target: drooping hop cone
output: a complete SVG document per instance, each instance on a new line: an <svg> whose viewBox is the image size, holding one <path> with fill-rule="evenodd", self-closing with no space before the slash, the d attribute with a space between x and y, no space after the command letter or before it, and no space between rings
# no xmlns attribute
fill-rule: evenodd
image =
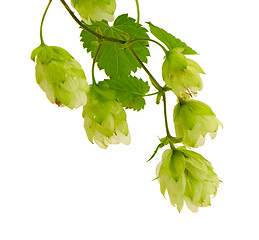
<svg viewBox="0 0 259 240"><path fill-rule="evenodd" d="M213 169L212 165L202 156L196 152L187 150L183 147L180 147L174 150L169 149L164 152L162 156L162 160L157 167L157 175L160 186L161 193L164 195L167 190L172 205L177 207L178 211L180 212L185 202L188 208L193 212L197 212L199 207L203 207L210 206L210 198L216 195L220 181Z"/></svg>
<svg viewBox="0 0 259 240"><path fill-rule="evenodd" d="M109 144L115 144L122 143L128 145L131 139L126 119L126 115L125 111L120 103L116 100L114 92L106 86L98 84L100 85L92 85L88 94L88 99L87 103L84 107L83 111L84 125L87 136L90 142L95 141L99 147L103 148L107 148Z"/></svg>
<svg viewBox="0 0 259 240"><path fill-rule="evenodd" d="M185 93L188 89L195 94L203 88L203 83L200 74L204 74L202 68L195 61L186 58L182 52L185 48L175 48L169 51L165 58L162 68L162 75L165 82L172 90L176 96L181 97L181 95Z"/></svg>
<svg viewBox="0 0 259 240"><path fill-rule="evenodd" d="M114 15L113 15L116 9L116 4L115 0L71 0L72 5L77 11L81 17L87 24L91 24L91 20L98 21L105 20L109 21L113 21L114 19Z"/></svg>
<svg viewBox="0 0 259 240"><path fill-rule="evenodd" d="M205 141L205 136L210 133L211 139L215 138L218 130L219 126L223 127L222 123L217 119L215 114L209 106L202 102L196 100L190 99L186 99L188 100L183 100L179 101L174 110L174 121L176 134L178 138L183 138L183 142L186 146L191 147L199 147L203 145Z"/></svg>
<svg viewBox="0 0 259 240"><path fill-rule="evenodd" d="M87 84L85 75L79 63L65 50L59 47L51 46L41 45L32 52L31 58L34 62L36 59L36 80L40 87L45 92L47 97L51 103L55 103L59 106L66 106L72 109L77 108L86 104L87 98L86 94L89 90L89 85Z"/></svg>

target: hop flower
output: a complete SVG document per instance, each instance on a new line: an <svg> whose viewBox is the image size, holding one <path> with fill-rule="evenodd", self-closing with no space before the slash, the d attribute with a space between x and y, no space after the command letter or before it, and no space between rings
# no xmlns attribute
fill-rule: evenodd
<svg viewBox="0 0 259 240"><path fill-rule="evenodd" d="M107 148L109 144L115 144L122 143L128 145L131 140L126 119L126 114L121 104L117 102L113 91L109 89L107 85L98 83L98 85L92 85L89 92L87 104L85 105L83 110L84 126L89 141L93 143L93 139L99 147L103 148Z"/></svg>
<svg viewBox="0 0 259 240"><path fill-rule="evenodd" d="M193 93L194 95L203 88L203 83L199 73L204 73L201 67L194 61L186 58L182 52L184 51L184 48L174 48L173 50L169 51L165 58L162 68L162 74L163 78L166 83L178 97L183 97L183 95L187 96Z"/></svg>
<svg viewBox="0 0 259 240"><path fill-rule="evenodd" d="M198 147L203 145L205 141L205 136L209 133L212 139L216 137L217 132L219 125L223 127L222 123L217 119L215 114L209 106L199 101L191 99L184 100L180 100L178 104L175 106L174 113L174 121L176 134L178 138L183 138L183 142L186 146L193 147Z"/></svg>
<svg viewBox="0 0 259 240"><path fill-rule="evenodd" d="M91 20L99 21L104 20L111 21L115 20L113 15L116 9L116 4L115 0L71 0L72 5L77 11L82 18L87 24L91 24Z"/></svg>
<svg viewBox="0 0 259 240"><path fill-rule="evenodd" d="M174 150L170 149L165 151L162 156L162 160L157 167L157 174L161 192L164 196L167 189L171 204L177 207L178 211L180 212L185 202L188 208L193 212L197 212L199 207L211 206L210 201L211 197L216 195L220 180L213 170L212 165L201 155L195 152L187 150L183 147L180 147Z"/></svg>
<svg viewBox="0 0 259 240"><path fill-rule="evenodd" d="M34 62L36 58L36 80L42 90L46 93L47 97L51 103L55 103L59 106L66 106L72 109L77 108L85 104L87 100L86 92L89 90L89 85L87 84L85 75L79 63L65 50L59 47L51 46L41 45L32 52L31 58Z"/></svg>

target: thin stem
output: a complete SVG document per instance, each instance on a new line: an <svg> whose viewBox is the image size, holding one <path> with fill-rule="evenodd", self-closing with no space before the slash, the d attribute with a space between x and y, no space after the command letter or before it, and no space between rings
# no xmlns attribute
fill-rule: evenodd
<svg viewBox="0 0 259 240"><path fill-rule="evenodd" d="M138 0L135 0L137 9L137 26L139 24L140 20L140 11L139 4Z"/></svg>
<svg viewBox="0 0 259 240"><path fill-rule="evenodd" d="M168 52L168 50L160 43L155 40L151 39L146 38L148 39L142 38L144 39L135 39L129 42L132 43L140 41L149 41L154 43L161 47L162 49L165 53L166 55Z"/></svg>
<svg viewBox="0 0 259 240"><path fill-rule="evenodd" d="M168 125L167 113L166 100L166 96L164 91L162 94L163 98L164 110L164 114L165 124L167 136L170 138L171 136Z"/></svg>
<svg viewBox="0 0 259 240"><path fill-rule="evenodd" d="M85 30L96 36L97 38L106 40L107 41L115 42L117 43L124 44L127 42L125 41L114 38L107 37L100 34L92 30L88 27L82 22L78 19L74 13L67 4L64 0L60 0L61 2L67 10L72 17L79 25L81 27Z"/></svg>
<svg viewBox="0 0 259 240"><path fill-rule="evenodd" d="M53 0L50 0L46 8L41 21L40 30L40 37L41 45L45 45L43 38L43 32L42 34L43 25L45 18L47 12L52 1Z"/></svg>
<svg viewBox="0 0 259 240"><path fill-rule="evenodd" d="M81 27L94 35L99 38L101 38L103 37L99 34L95 32L90 29L77 18L74 13L67 4L64 0L60 0L61 2L70 14L72 17Z"/></svg>
<svg viewBox="0 0 259 240"><path fill-rule="evenodd" d="M152 96L157 95L161 92L159 91L157 92L155 92L150 94L146 94L144 97ZM172 89L164 87L163 89L165 93L166 92Z"/></svg>
<svg viewBox="0 0 259 240"><path fill-rule="evenodd" d="M165 90L159 84L153 76L140 59L137 55L132 46L129 46L129 48L135 57L141 65L147 74L149 75L150 79L151 82L154 87L162 94L164 106L164 113L165 125L166 129L167 137L171 138L171 136L168 125L167 113L166 100Z"/></svg>
<svg viewBox="0 0 259 240"><path fill-rule="evenodd" d="M145 71L149 76L151 82L154 87L160 92L164 92L164 90L159 84L153 76L146 67L140 59L130 44L129 48L132 53L140 64Z"/></svg>
<svg viewBox="0 0 259 240"><path fill-rule="evenodd" d="M98 55L100 50L103 43L102 41L99 45L94 58L93 60L92 69L92 81L94 85L96 85L95 74L94 73L94 69L97 58Z"/></svg>
<svg viewBox="0 0 259 240"><path fill-rule="evenodd" d="M159 94L161 92L154 92L156 93L147 94L143 97L153 96Z"/></svg>

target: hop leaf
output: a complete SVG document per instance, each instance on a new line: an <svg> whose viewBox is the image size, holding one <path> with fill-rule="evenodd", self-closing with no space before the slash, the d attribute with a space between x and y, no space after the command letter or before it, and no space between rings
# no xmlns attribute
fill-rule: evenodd
<svg viewBox="0 0 259 240"><path fill-rule="evenodd" d="M84 72L78 62L65 50L59 47L51 46L41 45L32 52L31 58L34 62L36 58L36 80L39 85L46 94L48 99L51 103L55 103L60 106L66 106L70 108L77 108L85 104L87 100L86 93L89 89Z"/></svg>
<svg viewBox="0 0 259 240"><path fill-rule="evenodd" d="M130 76L122 76L112 77L111 80L107 81L111 89L113 89L116 93L118 99L122 104L124 107L139 111L144 108L144 107L146 103L144 97L149 90L150 88L148 84L148 82L144 82L143 80L129 75Z"/></svg>
<svg viewBox="0 0 259 240"><path fill-rule="evenodd" d="M191 55L196 54L198 53L195 51L190 47L186 45L187 44L183 42L179 39L175 37L171 34L165 31L165 30L154 25L150 22L148 22L150 29L150 30L153 35L167 46L169 50L173 50L175 48L182 48L184 49L183 54L187 54Z"/></svg>
<svg viewBox="0 0 259 240"><path fill-rule="evenodd" d="M101 48L97 58L97 61L99 69L104 69L106 74L111 77L111 76L124 75L130 75L131 71L136 72L141 66L131 52L127 47L127 45L123 45L119 43L107 41L104 41ZM126 14L118 16L111 28L106 21L98 22L93 22L92 25L87 25L91 30L108 37L116 38L120 40L126 41L138 39L145 39L149 38L147 34L147 30L140 25L135 22L135 19L131 18ZM83 42L83 46L88 50L86 51L91 53L93 59L98 49L98 38L92 34L85 30L82 30L81 35L81 41ZM150 54L148 48L147 49L148 43L147 41L137 41L130 44L142 62L147 63L147 58Z"/></svg>

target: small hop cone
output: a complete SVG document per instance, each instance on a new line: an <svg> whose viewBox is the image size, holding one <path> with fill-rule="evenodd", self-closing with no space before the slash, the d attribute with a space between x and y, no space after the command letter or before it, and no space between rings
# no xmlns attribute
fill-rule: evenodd
<svg viewBox="0 0 259 240"><path fill-rule="evenodd" d="M197 91L201 91L203 87L203 83L201 78L200 73L204 74L202 68L194 61L185 57L183 53L184 49L182 48L175 48L169 51L165 58L162 68L162 75L165 82L172 90L176 96L181 97L184 95L186 97L190 96L191 94L196 95ZM186 96L186 91L188 93Z"/></svg>
<svg viewBox="0 0 259 240"><path fill-rule="evenodd" d="M91 24L91 20L98 21L105 20L109 21L113 21L114 19L114 13L116 9L116 4L115 0L71 0L72 5L77 11L81 17L87 24Z"/></svg>
<svg viewBox="0 0 259 240"><path fill-rule="evenodd" d="M126 115L125 111L120 103L116 99L113 91L103 84L104 85L92 85L89 92L87 104L85 105L83 110L84 126L87 136L90 142L95 141L98 146L105 149L108 147L108 144L115 144L122 143L127 145L130 144L130 140L131 140L127 122L126 121Z"/></svg>
<svg viewBox="0 0 259 240"><path fill-rule="evenodd" d="M196 100L190 99L185 100L180 100L178 104L175 106L174 113L174 120L176 135L179 138L183 138L183 142L186 146L191 147L199 147L203 145L205 141L205 136L209 133L212 139L216 137L217 131L219 126L223 127L222 123L217 119L215 114L209 106L202 102Z"/></svg>
<svg viewBox="0 0 259 240"><path fill-rule="evenodd" d="M197 212L199 207L203 207L210 206L210 198L216 195L220 180L213 170L212 165L203 157L199 154L195 152L187 150L183 147L180 147L174 150L170 149L165 151L162 156L162 160L157 167L157 175L160 186L161 193L164 195L167 190L172 205L177 207L178 211L181 211L185 202L188 208L193 212Z"/></svg>
<svg viewBox="0 0 259 240"><path fill-rule="evenodd" d="M66 106L72 109L77 108L86 104L87 98L86 94L89 90L89 85L87 84L85 75L79 63L65 50L59 47L51 46L41 45L32 52L31 59L36 62L36 80L40 87L45 92L47 97L51 103L55 103L59 106Z"/></svg>

